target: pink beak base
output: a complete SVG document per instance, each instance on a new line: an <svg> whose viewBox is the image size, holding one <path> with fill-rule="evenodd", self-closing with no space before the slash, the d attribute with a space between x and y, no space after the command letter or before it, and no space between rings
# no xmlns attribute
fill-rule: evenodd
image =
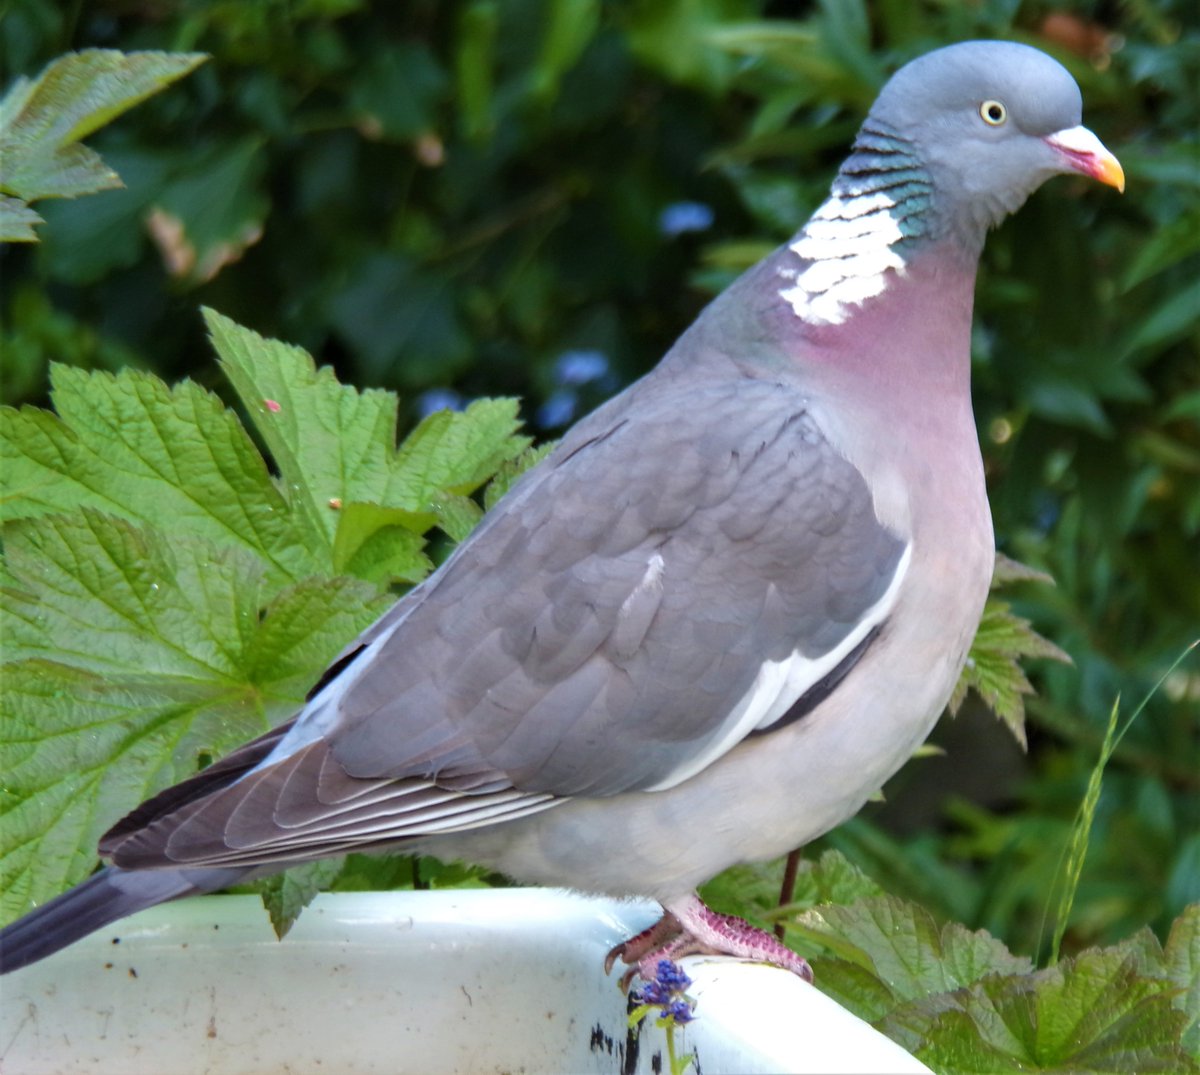
<svg viewBox="0 0 1200 1075"><path fill-rule="evenodd" d="M1066 161L1070 169L1098 180L1123 192L1125 188L1125 176L1119 161L1090 130L1082 126L1076 126L1045 137L1044 141L1058 152Z"/></svg>

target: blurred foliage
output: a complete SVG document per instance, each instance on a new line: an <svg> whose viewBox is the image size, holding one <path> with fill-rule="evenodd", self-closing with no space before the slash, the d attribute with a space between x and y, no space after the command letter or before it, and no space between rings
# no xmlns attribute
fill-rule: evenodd
<svg viewBox="0 0 1200 1075"><path fill-rule="evenodd" d="M32 75L62 50L95 47L208 51L214 58L180 84L88 139L127 185L81 201L39 202L41 245L0 250L5 338L0 358L7 402L45 402L49 359L89 368L143 367L217 386L196 310L207 303L260 332L301 344L351 383L400 389L408 418L487 393L523 396L530 424L548 436L652 365L715 290L798 227L818 203L878 85L901 61L949 41L992 35L1026 41L1055 53L1081 81L1088 124L1122 159L1130 185L1124 198L1077 179L1056 179L990 239L979 283L975 345L976 402L1000 549L1050 574L1058 584L1020 583L1011 604L1075 661L1034 667L1028 757L1006 753L970 708L935 734L950 756L913 762L888 788L888 800L827 838L896 894L917 898L937 916L986 927L1018 951L1034 954L1045 937L1043 914L1116 697L1136 702L1199 630L1200 594L1200 11L1192 0L766 3L749 0L418 0L374 7L361 0L100 0L62 5L10 0L0 7L0 56L6 76ZM1185 662L1148 706L1110 760L1066 947L1126 936L1146 922L1159 932L1200 892L1200 668Z"/></svg>
<svg viewBox="0 0 1200 1075"><path fill-rule="evenodd" d="M88 49L53 60L36 79L18 78L0 102L0 241L32 242L36 239L34 227L43 221L29 204L41 198L70 198L122 186L119 177L81 140L128 109L187 74L206 59L203 55Z"/></svg>

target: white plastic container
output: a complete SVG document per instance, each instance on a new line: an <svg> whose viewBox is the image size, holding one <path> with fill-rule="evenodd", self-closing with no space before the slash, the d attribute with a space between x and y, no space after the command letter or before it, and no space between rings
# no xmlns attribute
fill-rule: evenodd
<svg viewBox="0 0 1200 1075"><path fill-rule="evenodd" d="M647 1073L666 1070L665 1032L648 1021L638 1039L627 1030L627 1000L601 966L607 949L652 922L658 909L646 903L617 903L534 889L322 895L305 911L287 939L278 943L256 896L202 897L156 908L109 927L59 954L0 980L0 1070L6 1075L88 1072L121 1075L340 1075L418 1073ZM679 1051L697 1055L702 1075L726 1072L928 1072L924 1065L808 984L784 970L727 959L685 959L697 1018L675 1036Z"/></svg>

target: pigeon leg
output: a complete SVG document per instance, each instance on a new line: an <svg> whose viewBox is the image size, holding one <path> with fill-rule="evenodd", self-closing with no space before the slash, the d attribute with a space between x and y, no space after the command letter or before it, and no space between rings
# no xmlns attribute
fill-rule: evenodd
<svg viewBox="0 0 1200 1075"><path fill-rule="evenodd" d="M634 974L640 973L639 968L643 963L650 967L654 966L654 960L647 961L653 954L663 951L683 933L683 928L676 916L665 909L663 916L651 926L611 949L607 954L604 965L606 974L610 973L617 959L631 965L631 969L624 974L619 985L626 992Z"/></svg>
<svg viewBox="0 0 1200 1075"><path fill-rule="evenodd" d="M743 919L711 911L695 893L666 905L664 916L652 926L610 951L605 963L606 971L610 970L618 957L631 966L619 983L626 991L635 974L645 981L654 981L660 959L675 961L687 955L724 955L769 963L791 971L811 983L814 975L807 961L785 946L772 934L751 925Z"/></svg>

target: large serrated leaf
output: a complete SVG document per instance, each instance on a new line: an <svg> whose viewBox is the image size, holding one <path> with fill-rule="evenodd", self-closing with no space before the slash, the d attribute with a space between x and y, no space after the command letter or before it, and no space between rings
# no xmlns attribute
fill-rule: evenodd
<svg viewBox="0 0 1200 1075"><path fill-rule="evenodd" d="M989 977L958 993L917 1004L879 1024L885 1033L893 1033L934 1069L942 1072L1013 1071L1054 1072L1193 1072L1197 1070L1179 1045L1183 1014L1172 1007L1168 983L1138 974L1134 962L1115 950L1091 951L1034 975Z"/></svg>
<svg viewBox="0 0 1200 1075"><path fill-rule="evenodd" d="M5 527L6 572L2 622L5 645L3 730L0 736L0 770L5 773L0 874L4 914L11 916L84 876L94 863L97 836L147 795L195 771L199 757L222 754L282 719L301 701L313 678L351 638L380 614L390 600L368 583L351 579L307 579L274 592L262 561L237 548L215 549L197 537L169 538L160 530L85 508L72 515L43 515Z"/></svg>
<svg viewBox="0 0 1200 1075"><path fill-rule="evenodd" d="M1103 950L1091 950L1046 970L1028 973L1019 968L986 975L962 988L915 997L874 1022L877 1027L939 1071L949 1073L991 1071L1071 1072L1082 1071L1128 1072L1198 1070L1180 1045L1184 1014L1171 1000L1177 991L1157 964L1142 966L1125 944Z"/></svg>
<svg viewBox="0 0 1200 1075"><path fill-rule="evenodd" d="M52 512L72 512L87 506L140 522L168 521L175 532L194 535L214 543L238 546L265 560L269 576L280 582L325 570L328 558L319 558L243 428L216 396L187 381L171 389L155 377L129 369L115 375L54 366L52 398L60 416L31 408L0 408L0 460L2 464L0 515L5 521Z"/></svg>
<svg viewBox="0 0 1200 1075"><path fill-rule="evenodd" d="M1196 968L1200 963L1200 905L1188 909L1176 923L1164 949L1148 929L1109 949L1092 949L1039 972L1028 959L1012 954L996 937L955 924L940 926L918 905L885 895L854 899L851 903L813 907L789 922L789 935L801 939L800 950L815 960L817 986L941 1073L975 1073L985 1071L1073 1072L1200 1071L1190 1034L1195 1025Z"/></svg>
<svg viewBox="0 0 1200 1075"><path fill-rule="evenodd" d="M73 515L46 516L8 526L5 532L7 570L23 592L9 594L2 611L6 660L39 657L63 662L99 675L120 674L234 682L239 672L236 655L246 636L220 634L219 627L256 622L263 568L253 558L228 550L218 552L188 543L169 543L161 532L86 508Z"/></svg>
<svg viewBox="0 0 1200 1075"><path fill-rule="evenodd" d="M375 620L391 603L391 596L359 578L342 576L331 578L309 578L285 588L263 607L252 643L243 648L243 674L246 680L258 686L265 696L289 703L302 699L312 685L315 672L326 667L346 642Z"/></svg>
<svg viewBox="0 0 1200 1075"><path fill-rule="evenodd" d="M278 467L286 495L308 520L311 533L331 550L340 519L332 504L381 503L388 482L396 435L396 395L384 390L360 390L339 384L330 367L317 368L312 358L300 348L264 338L210 309L203 312L223 371L233 385Z"/></svg>
<svg viewBox="0 0 1200 1075"><path fill-rule="evenodd" d="M1029 971L1030 961L1012 954L1001 942L982 931L973 932L954 924L939 929L931 916L919 906L888 895L864 898L850 905L817 908L801 914L791 928L817 944L828 947L840 957L865 969L887 984L898 1002L959 988L990 974Z"/></svg>
<svg viewBox="0 0 1200 1075"><path fill-rule="evenodd" d="M394 578L410 579L426 563L404 529L420 534L437 522L456 542L463 539L481 516L477 506L465 498L528 451L529 439L518 434L517 402L509 399L477 400L461 413L443 411L430 415L397 447L395 441L397 397L389 391L356 389L340 385L329 368L319 368L304 350L263 338L209 309L204 314L223 367L280 469L284 493L338 567L382 579L389 570Z"/></svg>
<svg viewBox="0 0 1200 1075"><path fill-rule="evenodd" d="M393 580L415 582L424 577L433 566L422 550L425 543L421 536L438 518L432 513L414 513L394 508L386 508L377 504L349 503L339 509L339 523L332 552L335 570L385 584Z"/></svg>

